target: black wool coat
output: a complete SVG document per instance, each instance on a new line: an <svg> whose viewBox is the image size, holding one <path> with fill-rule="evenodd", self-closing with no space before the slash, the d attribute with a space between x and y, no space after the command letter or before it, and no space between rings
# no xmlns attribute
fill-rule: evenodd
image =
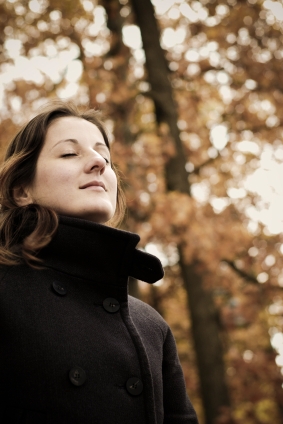
<svg viewBox="0 0 283 424"><path fill-rule="evenodd" d="M39 270L23 265L1 268L0 273L0 424L170 424L197 423L195 412L186 394L184 380L172 334L167 324L153 308L127 294L128 275L151 283L163 277L163 270L158 259L134 248L140 239L137 235L75 218L61 217L58 231L50 244L40 254L45 267Z"/></svg>

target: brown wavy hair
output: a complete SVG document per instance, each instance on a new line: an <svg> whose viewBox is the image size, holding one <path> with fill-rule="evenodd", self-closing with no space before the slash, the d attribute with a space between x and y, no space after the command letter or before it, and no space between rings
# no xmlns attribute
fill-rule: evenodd
<svg viewBox="0 0 283 424"><path fill-rule="evenodd" d="M47 106L21 129L8 146L5 158L0 170L0 265L16 265L25 262L34 267L38 266L40 261L36 254L50 242L58 227L58 217L55 211L37 204L32 204L25 206L18 206L14 197L14 190L20 186L27 186L34 180L37 161L45 140L48 128L54 120L64 117L76 117L87 120L97 126L101 133L108 148L110 149L109 140L99 112L92 109L82 112L73 104L69 102L56 101ZM119 174L114 164L111 164L116 174L118 183L117 192L117 204L114 217L106 224L115 227L122 221L125 211L125 198L121 186Z"/></svg>

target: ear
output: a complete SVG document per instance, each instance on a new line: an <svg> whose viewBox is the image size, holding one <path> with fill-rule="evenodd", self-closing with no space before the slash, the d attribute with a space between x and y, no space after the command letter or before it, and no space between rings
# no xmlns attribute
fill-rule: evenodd
<svg viewBox="0 0 283 424"><path fill-rule="evenodd" d="M14 199L18 206L25 206L34 202L31 195L28 189L24 187L21 186L13 189L13 195Z"/></svg>

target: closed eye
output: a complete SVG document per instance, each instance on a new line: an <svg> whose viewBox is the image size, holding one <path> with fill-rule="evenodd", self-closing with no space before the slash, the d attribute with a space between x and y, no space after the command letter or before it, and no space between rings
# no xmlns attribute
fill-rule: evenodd
<svg viewBox="0 0 283 424"><path fill-rule="evenodd" d="M65 154L64 154L60 157L66 157L77 156L76 153L67 153Z"/></svg>
<svg viewBox="0 0 283 424"><path fill-rule="evenodd" d="M77 154L75 153L66 153L60 156L63 158L68 157L77 156ZM110 160L108 158L104 157L103 158L106 162L106 164L110 164Z"/></svg>

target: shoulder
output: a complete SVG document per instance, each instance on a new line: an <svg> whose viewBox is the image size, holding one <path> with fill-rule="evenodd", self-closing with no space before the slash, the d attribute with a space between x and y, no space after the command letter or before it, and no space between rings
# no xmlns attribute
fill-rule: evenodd
<svg viewBox="0 0 283 424"><path fill-rule="evenodd" d="M0 281L5 278L6 274L8 273L11 268L10 266L2 265L0 265Z"/></svg>
<svg viewBox="0 0 283 424"><path fill-rule="evenodd" d="M33 273L36 269L32 268L25 264L19 264L17 265L10 265L12 266L4 265L0 265L0 281L5 279L8 278L12 278L18 275L20 277L21 277L28 273Z"/></svg>
<svg viewBox="0 0 283 424"><path fill-rule="evenodd" d="M169 328L169 327L165 320L161 316L156 310L149 305L138 299L131 296L130 295L128 300L130 313L131 317L135 323L141 324L145 326L154 327L159 328L163 334L165 338Z"/></svg>
<svg viewBox="0 0 283 424"><path fill-rule="evenodd" d="M14 276L16 269L17 271L18 266L14 265L14 266L1 265L0 268L0 283L4 281L8 278L9 278L12 273Z"/></svg>
<svg viewBox="0 0 283 424"><path fill-rule="evenodd" d="M29 285L33 282L41 280L41 275L39 270L32 268L25 264L18 264L20 265L4 266L0 266L0 289L2 294L4 289L5 292L14 291L15 294L18 293L19 288L22 290L28 289Z"/></svg>

